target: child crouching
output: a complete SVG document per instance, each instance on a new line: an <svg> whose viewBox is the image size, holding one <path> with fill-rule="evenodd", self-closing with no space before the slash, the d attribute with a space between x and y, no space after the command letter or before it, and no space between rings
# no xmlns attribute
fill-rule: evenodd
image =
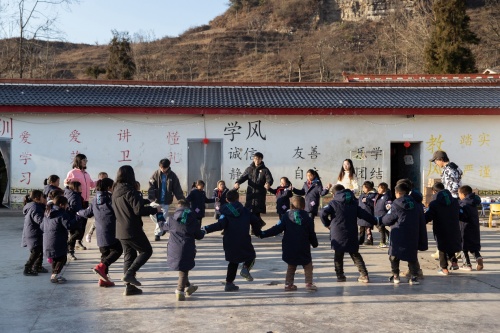
<svg viewBox="0 0 500 333"><path fill-rule="evenodd" d="M282 216L278 224L267 230L261 232L260 238L265 238L277 235L284 231L282 242L282 260L288 264L285 286L285 291L294 291L298 289L294 282L295 273L298 265L303 265L305 276L305 288L309 291L316 291L317 287L313 283L313 267L310 247L317 248L318 242L314 228L314 224L313 220L305 210L305 199L295 195L290 201L291 208Z"/></svg>

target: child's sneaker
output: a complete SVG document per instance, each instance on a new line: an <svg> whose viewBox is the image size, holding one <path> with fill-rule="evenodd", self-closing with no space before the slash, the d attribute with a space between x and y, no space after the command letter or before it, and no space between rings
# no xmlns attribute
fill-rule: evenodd
<svg viewBox="0 0 500 333"><path fill-rule="evenodd" d="M410 281L408 281L410 285L419 285L420 283L417 276L413 276L408 280Z"/></svg>
<svg viewBox="0 0 500 333"><path fill-rule="evenodd" d="M77 257L73 254L75 253L69 253L69 259L75 261L73 260L77 260Z"/></svg>
<svg viewBox="0 0 500 333"><path fill-rule="evenodd" d="M184 289L187 296L191 296L196 290L197 292L198 286L196 286L192 284L188 287L187 287Z"/></svg>
<svg viewBox="0 0 500 333"><path fill-rule="evenodd" d="M115 283L114 282L100 279L98 281L98 286L101 287L111 287L115 286Z"/></svg>
<svg viewBox="0 0 500 333"><path fill-rule="evenodd" d="M241 271L240 270L240 275L246 279L246 281L252 281L254 280L250 273L250 272L247 266L245 265L243 265Z"/></svg>
<svg viewBox="0 0 500 333"><path fill-rule="evenodd" d="M175 295L176 293L176 300L179 301L185 301L186 297L185 299L185 293L182 291L176 290Z"/></svg>
<svg viewBox="0 0 500 333"><path fill-rule="evenodd" d="M459 268L459 266L457 262L452 262L450 268L450 270L458 270Z"/></svg>
<svg viewBox="0 0 500 333"><path fill-rule="evenodd" d="M127 284L125 288L125 290L123 294L125 296L139 295L142 294L142 290L131 284Z"/></svg>
<svg viewBox="0 0 500 333"><path fill-rule="evenodd" d="M64 283L68 281L63 277L59 275L53 274L52 273L51 280L50 278L51 283L63 284Z"/></svg>
<svg viewBox="0 0 500 333"><path fill-rule="evenodd" d="M284 291L285 289L286 293L288 291L295 291L297 290L297 286L292 284L293 285L285 285Z"/></svg>
<svg viewBox="0 0 500 333"><path fill-rule="evenodd" d="M385 243L380 242L378 246L380 248L386 248L389 246Z"/></svg>
<svg viewBox="0 0 500 333"><path fill-rule="evenodd" d="M461 270L468 271L472 271L472 265L462 265L459 269Z"/></svg>
<svg viewBox="0 0 500 333"><path fill-rule="evenodd" d="M448 269L444 268L440 268L437 272L439 273L437 274L445 275L449 275L449 273Z"/></svg>
<svg viewBox="0 0 500 333"><path fill-rule="evenodd" d="M307 283L305 287L306 290L312 292L317 291L317 289L318 289L316 285L312 283Z"/></svg>
<svg viewBox="0 0 500 333"><path fill-rule="evenodd" d="M435 260L439 260L439 251L435 251L437 252L431 254L431 257L435 259Z"/></svg>
<svg viewBox="0 0 500 333"><path fill-rule="evenodd" d="M484 267L483 263L483 259L482 257L478 257L476 260L476 270L479 271L483 269Z"/></svg>
<svg viewBox="0 0 500 333"><path fill-rule="evenodd" d="M398 275L392 275L389 279L390 282L395 284L399 284L400 282L400 276Z"/></svg>
<svg viewBox="0 0 500 333"><path fill-rule="evenodd" d="M369 283L369 278L366 274L365 276L361 276L358 278L358 282L365 283Z"/></svg>
<svg viewBox="0 0 500 333"><path fill-rule="evenodd" d="M85 240L86 238L86 242L91 243L91 241L92 235L89 233L87 234Z"/></svg>
<svg viewBox="0 0 500 333"><path fill-rule="evenodd" d="M28 276L37 276L38 274L37 272L30 267L26 267L26 265L24 269L23 275Z"/></svg>
<svg viewBox="0 0 500 333"><path fill-rule="evenodd" d="M337 276L337 282L346 282L346 276L344 275L340 275L342 276Z"/></svg>
<svg viewBox="0 0 500 333"><path fill-rule="evenodd" d="M239 287L237 286L233 283L227 283L226 282L224 291L227 292L235 292L239 290Z"/></svg>
<svg viewBox="0 0 500 333"><path fill-rule="evenodd" d="M94 273L100 277L100 279L105 280L109 279L107 277L106 268L105 264L101 263L97 264L92 270Z"/></svg>

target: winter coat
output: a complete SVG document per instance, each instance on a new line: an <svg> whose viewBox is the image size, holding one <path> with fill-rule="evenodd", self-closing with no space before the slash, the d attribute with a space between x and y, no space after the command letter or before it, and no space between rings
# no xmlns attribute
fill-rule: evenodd
<svg viewBox="0 0 500 333"><path fill-rule="evenodd" d="M165 204L170 205L173 201L174 195L177 200L185 199L179 180L175 173L169 169L166 175L166 190L165 195L164 202L159 202L161 201L162 179L162 174L161 170L156 170L151 177L149 181L148 198L151 202L155 202L161 204Z"/></svg>
<svg viewBox="0 0 500 333"><path fill-rule="evenodd" d="M115 187L113 191L112 200L112 207L116 217L116 239L131 239L135 236L144 233L143 228L142 216L146 216L157 213L157 209L152 207L145 207L143 201L142 194L136 190L134 186L124 183L115 183Z"/></svg>
<svg viewBox="0 0 500 333"><path fill-rule="evenodd" d="M205 217L205 213L206 203L214 203L215 199L214 198L210 199L206 197L206 192L202 190L196 189L198 188L193 188L189 194L186 199L190 204L191 209L192 211L195 215L197 219L201 219Z"/></svg>
<svg viewBox="0 0 500 333"><path fill-rule="evenodd" d="M320 202L320 196L325 196L330 191L327 189L323 189L322 182L318 179L314 179L310 185L306 182L305 182L301 191L295 188L293 189L293 193L299 195L305 195L305 211L306 211L314 216L317 216Z"/></svg>
<svg viewBox="0 0 500 333"><path fill-rule="evenodd" d="M425 214L425 218L427 222L433 221L433 230L438 250L447 253L454 253L462 250L459 220L460 207L457 199L453 197L449 191L445 189L436 193L436 199L430 202L427 212Z"/></svg>
<svg viewBox="0 0 500 333"><path fill-rule="evenodd" d="M50 184L44 186L43 194L47 197L48 197L49 193L54 190L60 190L62 189L58 187Z"/></svg>
<svg viewBox="0 0 500 333"><path fill-rule="evenodd" d="M72 225L72 231L79 229L84 221L84 217L77 216L77 212L83 209L83 200L80 192L76 192L66 187L64 190L64 195L68 200L68 206L67 210L69 214L72 219L76 219L76 223Z"/></svg>
<svg viewBox="0 0 500 333"><path fill-rule="evenodd" d="M178 208L175 212L173 216L168 218L162 229L170 234L167 246L167 263L170 269L177 271L189 271L195 267L195 262L196 250L195 239L203 239L204 235L203 231L200 229L201 225L196 216L190 209L182 208Z"/></svg>
<svg viewBox="0 0 500 333"><path fill-rule="evenodd" d="M272 174L263 162L256 167L254 162L248 167L236 182L236 183L241 184L248 180L245 207L255 214L266 213L266 195L267 191L264 185L267 183L272 186L273 182Z"/></svg>
<svg viewBox="0 0 500 333"><path fill-rule="evenodd" d="M77 215L87 218L95 217L95 231L98 247L104 247L111 246L117 242L116 235L116 217L113 211L111 193L107 191L97 191L95 196L92 200L87 209L79 211Z"/></svg>
<svg viewBox="0 0 500 333"><path fill-rule="evenodd" d="M273 194L276 195L276 210L279 215L282 215L286 213L290 208L290 199L293 195L293 192L289 190L289 187L278 186L275 190L271 188L270 187L268 191Z"/></svg>
<svg viewBox="0 0 500 333"><path fill-rule="evenodd" d="M387 214L388 210L387 211L386 205L392 203L392 195L390 190L387 190L385 193L376 195L374 205L374 214L372 214L376 217L381 217Z"/></svg>
<svg viewBox="0 0 500 333"><path fill-rule="evenodd" d="M204 227L207 233L224 230L223 241L223 246L225 253L225 260L233 263L237 263L249 261L255 259L256 255L254 248L251 241L250 230L250 225L256 236L260 235L260 231L261 225L260 220L239 202L234 202L226 204L221 210L221 216L217 222L208 226Z"/></svg>
<svg viewBox="0 0 500 333"><path fill-rule="evenodd" d="M443 184L446 190L450 191L453 197L458 198L458 190L462 183L461 179L463 174L462 170L453 162L449 162L445 167L444 165L443 171L441 176Z"/></svg>
<svg viewBox="0 0 500 333"><path fill-rule="evenodd" d="M480 230L478 209L477 206L481 204L481 198L474 194L476 193L472 193L459 202L460 208L459 218L459 222L462 239L462 247L464 252L467 251L473 252L480 251L481 247L480 240Z"/></svg>
<svg viewBox="0 0 500 333"><path fill-rule="evenodd" d="M226 187L221 191L220 192L218 188L213 189L213 198L218 198L217 202L216 200L215 203L215 208L216 214L218 214L221 208L226 204L227 204L227 200L226 197L229 190Z"/></svg>
<svg viewBox="0 0 500 333"><path fill-rule="evenodd" d="M332 250L351 253L357 253L359 249L357 218L359 217L376 225L376 219L371 215L359 207L358 203L352 191L348 189L336 192L332 200L320 212L320 218L325 227L330 228L330 237Z"/></svg>
<svg viewBox="0 0 500 333"><path fill-rule="evenodd" d="M265 238L275 236L284 231L284 235L282 241L282 257L283 261L290 265L306 265L312 262L310 246L315 248L318 246L318 242L316 234L314 230L314 221L305 210L297 210L293 209L286 212L275 226L261 233L260 238Z"/></svg>
<svg viewBox="0 0 500 333"><path fill-rule="evenodd" d="M22 236L22 246L26 247L30 250L38 246L42 246L43 237L43 233L41 229L41 225L43 221L45 206L44 204L34 202L30 202L25 205L23 209L23 213L25 216L24 220L24 224Z"/></svg>
<svg viewBox="0 0 500 333"><path fill-rule="evenodd" d="M388 213L380 219L381 224L391 227L390 241L388 254L398 258L403 261L414 262L418 260L418 252L419 248L423 249L427 249L427 235L426 226L423 209L420 203L415 202L411 196L406 195L394 200Z"/></svg>
<svg viewBox="0 0 500 333"><path fill-rule="evenodd" d="M82 189L81 187L82 191L81 194L83 201L88 202L90 197L90 189L95 187L95 183L91 178L89 174L84 170L81 170L77 168L75 168L68 172L65 182L66 183L68 183L72 181L77 181L81 183Z"/></svg>
<svg viewBox="0 0 500 333"><path fill-rule="evenodd" d="M364 210L371 215L374 216L374 201L377 194L375 191L371 191L367 193L362 193L358 199L359 207ZM373 228L373 223L371 223L367 221L362 218L358 218L357 222L358 226L367 227L371 228L372 226ZM365 199L365 202L363 202L363 199Z"/></svg>
<svg viewBox="0 0 500 333"><path fill-rule="evenodd" d="M67 255L68 247L67 243L68 239L68 230L74 228L75 221L66 210L61 209L57 206L53 206L51 212L47 215L45 215L41 228L43 232L43 246L44 256L47 258L55 258L62 257Z"/></svg>

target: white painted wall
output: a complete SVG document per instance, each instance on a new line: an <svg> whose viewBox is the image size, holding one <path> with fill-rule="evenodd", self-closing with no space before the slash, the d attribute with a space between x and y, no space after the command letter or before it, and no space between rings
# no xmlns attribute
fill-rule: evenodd
<svg viewBox="0 0 500 333"><path fill-rule="evenodd" d="M365 161L354 160L355 167L366 166L368 170L380 168L384 173L382 179L372 179L376 185L381 181L390 182L390 142L422 142L423 178L439 178L440 172L428 160L432 155L432 151L441 149L447 151L450 159L458 164L465 172L463 183L479 189L500 189L500 159L497 154L500 140L497 116L416 116L412 118L401 116L277 116L208 115L204 117L197 115L122 115L66 114L62 115L0 114L0 119L12 119L12 164L11 187L19 189L42 188L44 179L51 174L58 174L63 180L71 167L73 154L78 151L88 156L88 171L95 180L100 171L107 171L113 179L120 164L130 164L135 169L137 178L146 190L150 174L157 168L160 158L168 157L172 158L172 169L180 178L183 189L187 190L187 139L203 139L206 135L210 139L223 139L223 178L229 184L233 183L231 172L238 169L242 172L251 162L251 156L244 156L247 149L261 152L277 183L281 176L287 176L297 186L301 186L303 180L296 180L296 169L305 171L310 168L318 169L324 183L334 182L344 159L349 157L361 146L370 151L379 146L384 154L376 159L368 154ZM232 142L229 128L236 123L240 127ZM315 160L310 157L312 147L316 147L319 154ZM241 149L240 159L230 158L230 154ZM302 148L303 159L294 157L297 148ZM21 195L11 195L11 202L20 202ZM125 151L129 151L129 161L123 161ZM80 134L72 138L71 133L76 130ZM127 129L130 135L127 139L124 134Z"/></svg>

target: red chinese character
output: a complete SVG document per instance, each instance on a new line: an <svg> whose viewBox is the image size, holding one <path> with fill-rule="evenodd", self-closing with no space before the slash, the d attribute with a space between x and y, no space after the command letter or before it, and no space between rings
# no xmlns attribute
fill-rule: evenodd
<svg viewBox="0 0 500 333"><path fill-rule="evenodd" d="M22 132L20 136L19 136L21 140L21 143L31 144L32 143L28 141L28 140L30 136L29 132L26 131Z"/></svg>
<svg viewBox="0 0 500 333"><path fill-rule="evenodd" d="M168 144L171 145L178 145L180 137L177 131L175 132L168 132L167 136Z"/></svg>
<svg viewBox="0 0 500 333"><path fill-rule="evenodd" d="M131 135L131 134L128 129L124 129L126 130L120 130L120 133L116 134L119 136L119 141L124 141L128 142L128 140Z"/></svg>
<svg viewBox="0 0 500 333"><path fill-rule="evenodd" d="M77 150L76 151L72 151L71 154L71 161L73 161L76 155L81 153Z"/></svg>
<svg viewBox="0 0 500 333"><path fill-rule="evenodd" d="M168 156L168 158L171 162L176 163L180 163L182 161L182 157L181 153L177 152L173 152L171 151Z"/></svg>
<svg viewBox="0 0 500 333"><path fill-rule="evenodd" d="M12 138L12 119L8 120L2 119L0 117L1 123L0 136L4 136L4 134L9 133Z"/></svg>
<svg viewBox="0 0 500 333"><path fill-rule="evenodd" d="M25 173L21 173L23 177L24 178L19 181L21 182L25 182L26 180L26 185L29 185L30 183L31 172L23 172Z"/></svg>
<svg viewBox="0 0 500 333"><path fill-rule="evenodd" d="M82 143L79 141L78 142L78 138L80 134L77 130L73 130L70 134L69 137L70 135L70 141L68 142L73 142L73 141L78 143Z"/></svg>
<svg viewBox="0 0 500 333"><path fill-rule="evenodd" d="M24 163L22 164L26 165L28 160L32 160L31 159L32 154L25 152L20 155L20 161L24 161Z"/></svg>
<svg viewBox="0 0 500 333"><path fill-rule="evenodd" d="M123 159L118 161L119 162L127 162L132 161L129 157L130 151L128 150L123 150L125 151L121 151Z"/></svg>

